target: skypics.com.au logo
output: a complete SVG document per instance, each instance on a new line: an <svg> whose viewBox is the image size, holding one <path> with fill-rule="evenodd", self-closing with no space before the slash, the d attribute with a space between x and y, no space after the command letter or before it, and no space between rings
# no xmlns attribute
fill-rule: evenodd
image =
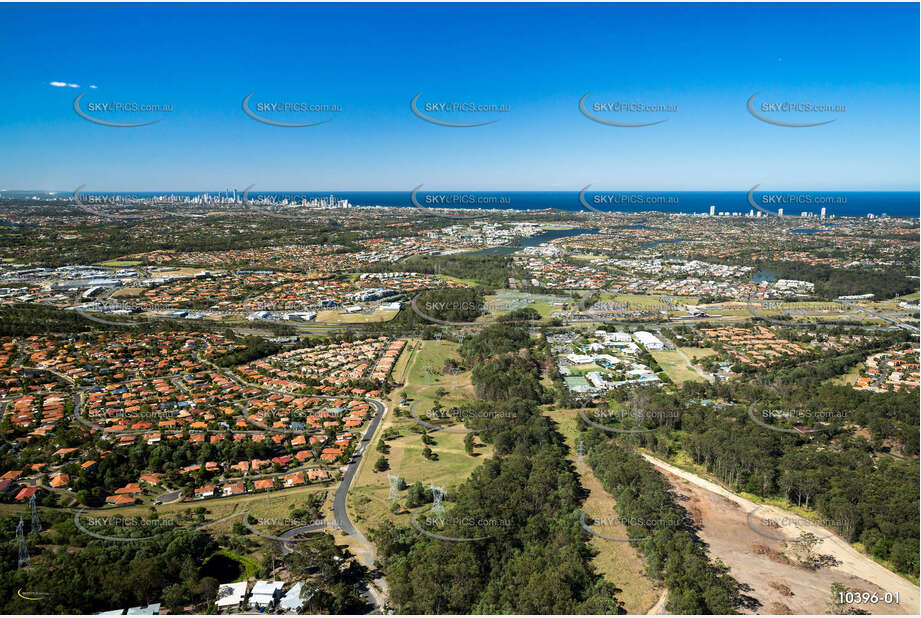
<svg viewBox="0 0 921 618"><path fill-rule="evenodd" d="M796 435L811 435L833 430L845 422L847 418L853 416L852 412L841 410L825 410L768 408L756 414L755 409L758 402L753 402L748 409L748 416L757 425L775 432ZM792 428L777 426L778 421L792 426ZM813 425L821 423L818 427Z"/></svg>
<svg viewBox="0 0 921 618"><path fill-rule="evenodd" d="M607 515L591 516L581 511L579 519L580 526L589 533L600 538L621 542L642 542L650 539L656 531L666 528L679 528L683 522L676 518L649 519L641 518L627 518ZM622 536L626 532L628 536Z"/></svg>
<svg viewBox="0 0 921 618"><path fill-rule="evenodd" d="M845 206L848 202L848 198L844 195L829 194L810 192L775 192L759 191L760 195L756 199L755 194L761 184L756 184L747 191L747 201L752 208L770 216L794 216L804 211L784 213L784 209L788 207L794 209L808 207L826 208L830 206ZM775 210L770 210L766 207L774 207Z"/></svg>
<svg viewBox="0 0 921 618"><path fill-rule="evenodd" d="M429 123L443 127L462 128L480 127L496 123L499 119L493 119L470 122L459 122L461 118L481 117L485 114L493 115L511 112L510 106L506 104L487 103L476 101L420 101L424 92L419 92L410 100L410 107L413 115ZM438 118L437 114L446 115L446 118Z"/></svg>
<svg viewBox="0 0 921 618"><path fill-rule="evenodd" d="M456 516L445 513L442 507L435 506L426 513L421 523L419 513L414 513L411 518L411 524L415 530L428 537L449 542L473 542L487 540L496 536L497 532L511 527L511 521L507 519L476 516Z"/></svg>
<svg viewBox="0 0 921 618"><path fill-rule="evenodd" d="M604 409L592 411L592 415L599 420L606 421L610 420L618 424L629 424L631 427L613 427L607 424L603 424L591 419L586 412L586 408L582 407L579 412L580 419L593 428L609 433L622 434L633 434L653 432L669 425L674 425L681 417L680 411L674 410L616 410ZM642 426L649 422L656 424L654 428L646 428Z"/></svg>
<svg viewBox="0 0 921 618"><path fill-rule="evenodd" d="M747 521L749 526L753 531L762 536L787 543L800 543L809 542L810 536L816 540L823 540L835 536L835 532L831 532L827 529L843 529L847 527L848 522L842 520L824 519L811 520L806 518L784 515L780 517L769 518L755 517L756 512L765 507L758 506L747 514ZM786 528L795 528L802 532L797 536L787 536L779 532Z"/></svg>
<svg viewBox="0 0 921 618"><path fill-rule="evenodd" d="M81 532L98 539L116 542L133 542L146 540L154 538L164 531L176 527L177 523L171 519L157 519L127 518L111 516L88 516L83 513L88 509L84 507L74 514L74 524ZM141 530L156 532L149 535L133 536L127 533L131 531L137 532Z"/></svg>
<svg viewBox="0 0 921 618"><path fill-rule="evenodd" d="M242 111L249 117L264 124L276 127L289 128L301 128L321 125L330 122L334 117L329 114L342 113L342 108L339 104L317 103L304 101L283 99L269 100L252 100L256 93L251 91L242 101ZM295 118L302 117L307 114L322 114L325 118L313 120L294 121Z"/></svg>
<svg viewBox="0 0 921 618"><path fill-rule="evenodd" d="M668 118L661 118L661 115L678 113L678 104L632 100L599 101L588 104L589 92L580 99L578 106L581 113L594 122L608 126L626 128L636 128L656 126L667 122ZM659 118L654 120L632 120L633 117L646 118L651 116ZM629 117L632 121L627 121Z"/></svg>
<svg viewBox="0 0 921 618"><path fill-rule="evenodd" d="M310 539L302 535L327 530L337 530L341 528L336 520L320 519L310 519L294 517L269 518L251 518L249 511L244 513L242 523L252 533L263 538L285 544L296 543ZM270 534L256 528L256 526L260 526L278 529L285 531L278 535Z"/></svg>
<svg viewBox="0 0 921 618"><path fill-rule="evenodd" d="M428 418L432 420L442 419L451 421L455 423L461 423L467 420L479 418L517 418L512 413L496 411L486 408L482 409L473 407L453 407L451 408L434 408L427 413ZM466 434L475 433L475 430L455 429L434 424L422 419L416 410L419 402L415 402L410 408L410 415L416 422L431 431L437 431L454 434Z"/></svg>
<svg viewBox="0 0 921 618"><path fill-rule="evenodd" d="M160 122L161 117L150 119L152 114L161 116L174 111L173 104L135 101L116 100L100 101L81 101L89 93L83 92L75 98L72 105L75 113L82 118L92 123L103 126L121 128L134 128L152 125ZM87 107L85 112L83 106Z"/></svg>
<svg viewBox="0 0 921 618"><path fill-rule="evenodd" d="M643 192L629 192L625 191L607 192L593 192L592 197L588 199L588 191L592 185L588 184L579 191L579 201L581 206L590 211L600 214L605 214L625 207L636 208L648 208L655 209L663 206L676 207L680 205L680 196ZM604 211L599 207L605 207Z"/></svg>
<svg viewBox="0 0 921 618"><path fill-rule="evenodd" d="M835 122L838 118L824 119L816 121L796 122L778 119L778 116L788 118L793 117L805 119L816 114L826 117L830 114L846 113L847 108L846 104L806 101L791 101L783 100L755 102L760 92L756 92L746 101L746 108L751 115L762 122L777 126L792 128L803 128L823 126ZM789 116L789 114L796 114L796 116Z"/></svg>

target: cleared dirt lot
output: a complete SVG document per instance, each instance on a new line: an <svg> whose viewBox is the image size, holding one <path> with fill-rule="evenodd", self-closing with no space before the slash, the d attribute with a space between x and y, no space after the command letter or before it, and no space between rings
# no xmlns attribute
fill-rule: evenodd
<svg viewBox="0 0 921 618"><path fill-rule="evenodd" d="M779 537L796 538L804 530L826 537L830 532L813 525L803 526L798 516L774 507L762 507L753 515L751 527L748 516L758 505L734 495L717 485L651 457L647 457L671 483L680 501L698 526L701 539L707 544L710 555L729 566L734 577L748 589L743 593L755 600L752 607L741 609L745 613L772 614L830 614L831 585L836 582L855 592L900 593L900 604L853 604L855 608L871 614L919 614L919 591L917 586L884 568L858 552L838 536L826 538L816 547L816 553L833 556L839 564L814 570L798 566L793 559L792 543L786 543L758 533L753 528L758 528ZM775 528L765 526L765 520L787 523Z"/></svg>

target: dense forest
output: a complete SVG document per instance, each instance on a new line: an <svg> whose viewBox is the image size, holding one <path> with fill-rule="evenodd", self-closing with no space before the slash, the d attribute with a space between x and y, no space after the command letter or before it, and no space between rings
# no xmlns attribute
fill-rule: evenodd
<svg viewBox="0 0 921 618"><path fill-rule="evenodd" d="M417 255L392 263L370 264L363 269L369 272L381 272L402 271L432 274L440 274L463 279L469 279L491 288L505 288L509 277L525 277L525 272L515 265L511 256L503 255L461 253L444 255Z"/></svg>
<svg viewBox="0 0 921 618"><path fill-rule="evenodd" d="M660 393L643 395L681 414L675 429L623 437L623 441L645 447L665 458L682 452L736 491L745 491L761 497L782 498L793 504L813 509L848 541L860 543L873 556L890 562L895 570L917 576L919 567L918 463L880 452L893 437L905 439L905 452L917 451L918 412L917 393L864 393L842 386L750 381L711 384L689 382L675 395ZM754 422L748 412L751 403L718 406L706 405L702 401L757 402L752 413L761 420L763 410L796 410L824 430L802 435L773 431ZM857 424L870 428L872 438L852 434L846 427Z"/></svg>
<svg viewBox="0 0 921 618"><path fill-rule="evenodd" d="M17 569L17 546L15 542L0 543L0 577L0 610L4 614L31 614L92 613L105 609L119 609L163 601L168 608L180 610L185 604L213 600L219 581L202 573L200 566L219 548L207 533L184 527L158 526L162 532L147 540L128 542L101 541L80 532L69 513L59 513L50 530L42 533L42 545L38 548L30 533L30 553L37 566ZM18 518L0 518L0 532L5 539L14 539ZM130 528L121 527L117 533L100 528L103 533L125 535ZM30 592L37 601L20 598L18 591ZM149 534L149 528L137 526L138 536Z"/></svg>
<svg viewBox="0 0 921 618"><path fill-rule="evenodd" d="M294 579L306 582L311 594L308 607L309 613L317 613L338 615L366 613L366 603L358 591L368 575L367 570L357 560L347 547L335 544L334 536L324 533L311 535L311 539L294 544L292 552L285 557L285 563Z"/></svg>
<svg viewBox="0 0 921 618"><path fill-rule="evenodd" d="M781 261L769 261L755 264L755 269L775 272L778 278L810 281L815 284L815 296L831 301L840 296L873 293L878 300L908 294L917 290L917 283L906 274L905 269L889 269L884 271L864 268L836 268L819 264L808 264L803 262Z"/></svg>

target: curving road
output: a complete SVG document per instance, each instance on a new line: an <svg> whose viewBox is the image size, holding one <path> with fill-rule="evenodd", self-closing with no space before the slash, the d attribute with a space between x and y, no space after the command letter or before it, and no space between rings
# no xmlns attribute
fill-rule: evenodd
<svg viewBox="0 0 921 618"><path fill-rule="evenodd" d="M360 443L347 466L333 499L333 517L335 528L342 530L343 534L350 536L359 541L364 549L363 561L370 570L374 570L375 553L373 547L355 526L349 516L346 504L347 495L367 449L386 411L386 407L380 400L368 399L375 408L375 414L362 436ZM381 611L386 607L379 591L386 590L386 581L381 577L361 591L363 595L375 611ZM323 525L314 524L292 528L279 536L290 541L299 535L326 529ZM282 554L290 553L291 549L286 542L282 542Z"/></svg>
<svg viewBox="0 0 921 618"><path fill-rule="evenodd" d="M364 546L370 550L370 546L367 540L354 525L349 517L346 506L346 499L348 492L360 465L362 458L386 411L386 407L380 400L368 399L375 408L375 413L349 463L334 496L333 506L334 518L337 526L341 528L346 535L351 536L359 540Z"/></svg>

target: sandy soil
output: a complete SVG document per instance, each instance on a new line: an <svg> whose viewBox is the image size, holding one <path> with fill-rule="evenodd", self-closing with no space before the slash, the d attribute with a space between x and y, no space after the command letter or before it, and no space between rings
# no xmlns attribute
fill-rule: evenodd
<svg viewBox="0 0 921 618"><path fill-rule="evenodd" d="M663 472L672 485L679 500L699 527L699 535L708 546L708 552L731 568L731 573L743 586L746 595L754 600L750 607L741 609L745 613L772 614L828 614L832 583L837 582L854 591L899 594L901 603L853 604L855 608L871 614L919 614L919 588L904 578L888 570L857 551L844 540L822 527L809 523L793 513L772 506L761 506L733 494L719 485L645 454L645 458ZM838 564L813 570L798 566L794 559L794 545L757 532L753 527L779 537L796 538L805 530L824 538L816 547L815 553L834 557ZM748 514L757 508L750 525ZM773 521L777 527L769 527L764 520Z"/></svg>

